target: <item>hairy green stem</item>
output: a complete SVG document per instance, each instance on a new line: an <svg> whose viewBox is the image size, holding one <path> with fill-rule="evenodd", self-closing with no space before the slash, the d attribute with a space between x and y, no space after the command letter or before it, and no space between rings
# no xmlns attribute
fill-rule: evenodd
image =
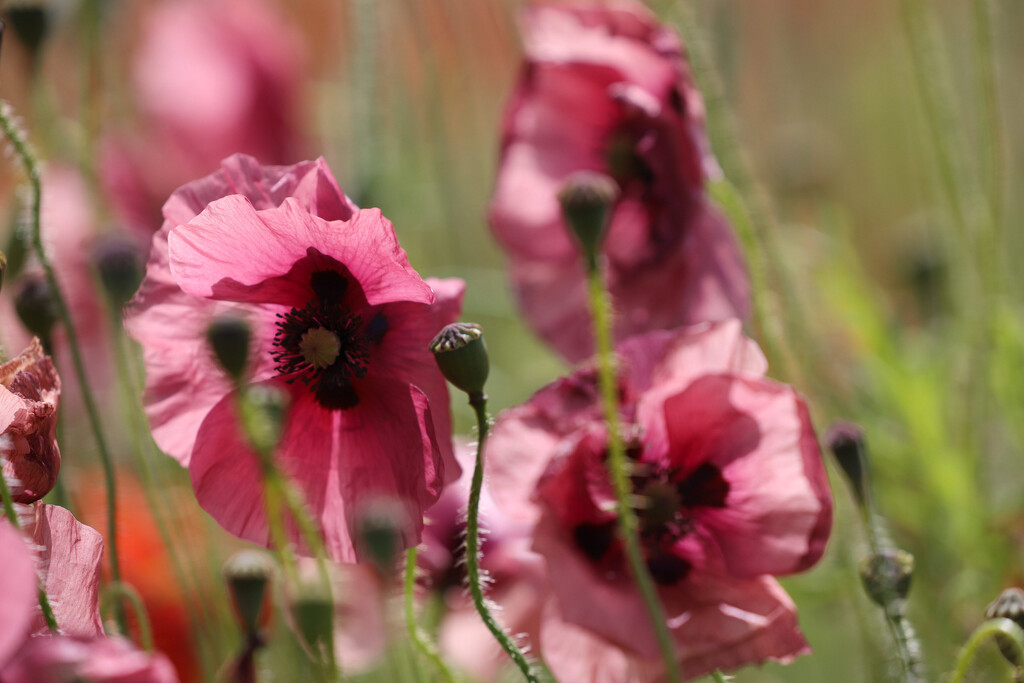
<svg viewBox="0 0 1024 683"><path fill-rule="evenodd" d="M17 531L21 531L20 521L15 510L12 495L5 476L0 472L0 498L3 504L4 513L8 520ZM55 634L60 630L44 587L40 584L37 594L39 605L48 629Z"/></svg>
<svg viewBox="0 0 1024 683"><path fill-rule="evenodd" d="M135 588L129 584L122 582L112 582L104 588L101 598L101 612L106 611L111 605L112 601L116 606L122 599L126 600L131 607L135 615L139 631L140 644L145 651L152 652L153 646L151 622L141 596Z"/></svg>
<svg viewBox="0 0 1024 683"><path fill-rule="evenodd" d="M593 266L588 269L590 300L599 364L599 375L602 398L609 434L608 467L616 495L618 528L632 575L642 597L653 627L664 664L667 680L678 683L682 680L674 644L659 596L643 557L638 535L638 520L629 502L632 491L627 471L626 457L620 433L616 370L611 341L611 328L606 293L600 270L595 259L587 259Z"/></svg>
<svg viewBox="0 0 1024 683"><path fill-rule="evenodd" d="M1001 647L1005 644L1014 648L1019 658L1024 659L1024 631L1014 622L1005 618L996 618L984 622L975 630L959 653L951 683L963 683L970 665L980 645L989 637L999 638Z"/></svg>
<svg viewBox="0 0 1024 683"><path fill-rule="evenodd" d="M523 652L513 640L496 621L487 603L482 584L480 564L480 545L479 510L484 472L484 449L489 430L489 424L486 407L486 396L482 394L470 395L470 404L473 408L477 419L478 433L478 442L467 514L466 541L466 564L469 588L473 602L484 623L503 649L509 656L529 683L540 683L540 679Z"/></svg>
<svg viewBox="0 0 1024 683"><path fill-rule="evenodd" d="M453 683L454 677L441 656L436 646L419 625L416 618L414 597L416 580L417 558L418 551L416 547L412 547L407 550L404 578L404 616L409 637L415 647L435 668L445 683Z"/></svg>
<svg viewBox="0 0 1024 683"><path fill-rule="evenodd" d="M107 445L102 425L85 369L75 327L52 265L45 251L41 235L41 180L38 164L21 129L14 123L9 104L0 102L0 127L10 142L29 180L31 190L29 232L32 247L43 269L58 316L64 328L82 398L95 439L103 468L107 502L108 532L108 543L112 582L119 582L121 578L117 537L117 507L116 484L112 458ZM115 619L123 632L125 626L123 606L119 604L115 606Z"/></svg>

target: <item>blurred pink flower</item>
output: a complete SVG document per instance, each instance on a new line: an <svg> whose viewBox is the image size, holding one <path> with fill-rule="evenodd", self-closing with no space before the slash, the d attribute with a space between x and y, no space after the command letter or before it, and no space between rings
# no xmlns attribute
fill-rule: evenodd
<svg viewBox="0 0 1024 683"><path fill-rule="evenodd" d="M302 81L303 47L298 35L264 0L189 0L159 3L147 14L141 32L140 51L134 58L133 84L142 120L141 133L133 138L110 137L103 159L103 178L108 194L126 225L149 236L158 227L160 205L177 186L216 170L222 158L237 152L250 154L270 164L292 163L304 157L300 87Z"/></svg>
<svg viewBox="0 0 1024 683"><path fill-rule="evenodd" d="M743 337L738 320L675 331L657 331L621 343L620 391L627 452L633 464L632 491L648 503L638 511L644 558L659 590L686 677L768 660L787 661L807 650L792 603L770 576L806 570L822 556L833 516L831 494L806 406L792 389L763 378L766 362L754 343ZM601 656L607 667L597 681L653 680L658 667L657 642L617 539L614 495L605 465L607 440L593 368L585 368L542 389L530 401L499 416L486 452L495 499L510 515L534 523L532 548L545 557L553 603L547 607L541 626L540 650L556 674L567 680L589 680L593 660L580 660L581 651Z"/></svg>
<svg viewBox="0 0 1024 683"><path fill-rule="evenodd" d="M99 637L91 639L66 636L31 638L11 662L0 671L0 678L6 683L75 683L81 681L92 683L177 683L178 679L171 664L162 654L145 652L137 649L127 640L121 637Z"/></svg>
<svg viewBox="0 0 1024 683"><path fill-rule="evenodd" d="M532 328L566 358L575 362L593 351L581 258L562 221L557 194L567 177L578 170L608 173L622 188L604 247L608 283L614 304L616 337L704 321L746 316L749 290L743 259L726 220L710 205L704 191L705 179L718 171L705 138L703 102L692 81L678 38L638 2L622 1L603 3L534 4L525 15L526 62L505 115L500 167L489 217L494 234L509 253L512 277L520 304Z"/></svg>
<svg viewBox="0 0 1024 683"><path fill-rule="evenodd" d="M277 459L281 467L298 483L321 526L332 558L343 562L362 559L354 543L354 525L363 503L387 496L399 500L413 526L405 531L404 544L418 543L424 509L437 498L445 476L459 475L451 451L447 388L426 346L433 334L458 315L464 286L461 280L422 280L410 266L391 225L376 209L358 210L341 191L322 160L283 167L262 167L251 157L237 155L225 160L220 171L177 190L164 207L165 224L155 238L145 280L129 310L127 328L143 345L147 370L146 407L157 444L189 469L199 503L233 534L262 544L268 541L257 461L237 428L229 382L217 367L204 339L211 316L229 311L247 317L254 331L248 379L285 390L292 398Z"/></svg>
<svg viewBox="0 0 1024 683"><path fill-rule="evenodd" d="M54 486L60 467L61 458L55 435L58 403L60 399L61 383L50 358L44 355L39 340L33 339L28 348L13 359L0 365L0 463L3 475L8 481L14 501L23 504L31 503L45 496Z"/></svg>
<svg viewBox="0 0 1024 683"><path fill-rule="evenodd" d="M19 647L27 634L37 605L37 577L30 552L22 535L5 520L0 520L0 557L4 558L3 580L0 584L0 629L0 671Z"/></svg>

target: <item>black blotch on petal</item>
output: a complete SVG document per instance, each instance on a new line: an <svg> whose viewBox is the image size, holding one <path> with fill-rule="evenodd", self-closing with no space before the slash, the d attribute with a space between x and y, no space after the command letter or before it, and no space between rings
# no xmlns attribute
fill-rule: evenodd
<svg viewBox="0 0 1024 683"><path fill-rule="evenodd" d="M602 524L580 524L573 531L574 539L578 547L589 559L596 562L602 559L611 546L615 538L615 526L614 521Z"/></svg>
<svg viewBox="0 0 1024 683"><path fill-rule="evenodd" d="M730 489L730 485L723 477L720 469L708 463L704 463L688 475L683 481L678 484L678 490L684 505L688 507L703 507L724 508L726 504L726 498Z"/></svg>

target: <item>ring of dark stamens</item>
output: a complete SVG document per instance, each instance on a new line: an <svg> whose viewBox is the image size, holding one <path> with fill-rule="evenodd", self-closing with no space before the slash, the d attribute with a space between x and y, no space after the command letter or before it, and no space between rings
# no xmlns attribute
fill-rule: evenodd
<svg viewBox="0 0 1024 683"><path fill-rule="evenodd" d="M277 314L278 321L271 354L280 375L292 375L286 381L301 380L314 394L321 406L330 409L345 409L358 405L359 399L351 380L366 376L369 359L369 346L364 324L360 316L352 313L340 303L346 289L347 284L342 276L332 277L325 272L315 272L310 280L317 298L301 308L294 307L286 313ZM339 355L328 367L318 367L307 360L302 351L302 339L309 331L319 328L333 333L339 340Z"/></svg>

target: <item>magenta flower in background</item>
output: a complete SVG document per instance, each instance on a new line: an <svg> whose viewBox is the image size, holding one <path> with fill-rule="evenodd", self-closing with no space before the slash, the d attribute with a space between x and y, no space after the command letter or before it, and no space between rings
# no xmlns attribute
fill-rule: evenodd
<svg viewBox="0 0 1024 683"><path fill-rule="evenodd" d="M219 172L178 189L164 207L165 225L155 237L146 277L128 313L127 329L143 346L147 369L146 406L157 445L188 467L199 503L228 530L243 538L266 544L268 539L257 461L236 425L230 386L205 344L205 332L212 316L226 311L247 317L253 329L249 381L281 388L292 397L277 461L303 491L335 561L359 561L362 555L354 544L355 520L369 500L391 497L401 505L413 526L405 531L405 545L418 543L424 509L437 499L446 476L457 477L459 470L451 452L447 388L426 346L435 333L458 316L464 284L459 280L422 280L410 266L390 223L376 209L358 210L341 191L322 160L283 167L260 167L253 158L239 155L226 159Z"/></svg>
<svg viewBox="0 0 1024 683"><path fill-rule="evenodd" d="M133 59L132 81L141 118L139 135L129 138L117 133L108 138L101 169L107 193L124 224L148 238L159 225L159 210L164 201L178 186L216 170L224 157L239 152L253 155L268 164L290 164L304 157L300 84L303 78L303 50L300 37L264 0L190 0L161 2L145 15L137 54Z"/></svg>
<svg viewBox="0 0 1024 683"><path fill-rule="evenodd" d="M98 637L90 639L66 636L32 638L8 665L0 669L0 678L6 683L77 683L82 680L91 683L178 683L178 678L169 660L160 653L152 653L138 650L124 637Z"/></svg>
<svg viewBox="0 0 1024 683"><path fill-rule="evenodd" d="M0 586L0 671L20 646L29 630L37 603L37 589L38 581L31 555L22 535L5 520L0 520L0 555L4 562L3 579Z"/></svg>
<svg viewBox="0 0 1024 683"><path fill-rule="evenodd" d="M28 504L40 499L53 488L60 468L61 459L56 437L57 408L60 400L61 382L49 357L44 355L39 340L33 339L28 348L13 359L0 365L0 474L8 481L13 499L17 503Z"/></svg>
<svg viewBox="0 0 1024 683"><path fill-rule="evenodd" d="M608 282L615 310L615 337L699 322L746 316L750 289L741 253L725 219L710 205L704 190L707 177L717 172L704 132L703 103L693 84L679 39L638 2L620 1L602 5L583 3L532 5L524 19L525 64L505 115L499 173L489 219L495 236L508 252L514 285L523 312L533 329L570 362L587 357L593 350L583 271L578 251L562 221L557 195L568 175L581 170L599 171L617 180L621 190L604 247Z"/></svg>
<svg viewBox="0 0 1024 683"><path fill-rule="evenodd" d="M806 570L822 556L831 526L832 500L821 457L805 405L792 389L763 378L766 364L757 346L742 335L738 320L676 331L657 331L620 344L622 413L628 457L633 461L632 492L648 502L638 512L644 557L659 590L686 677L771 659L785 662L807 650L791 600L771 577ZM546 558L551 596L540 627L540 651L557 675L565 680L607 681L656 680L660 665L654 632L629 572L616 531L613 490L605 465L607 439L594 369L585 368L541 390L530 401L499 416L486 453L496 501L511 515L534 523L533 548Z"/></svg>

